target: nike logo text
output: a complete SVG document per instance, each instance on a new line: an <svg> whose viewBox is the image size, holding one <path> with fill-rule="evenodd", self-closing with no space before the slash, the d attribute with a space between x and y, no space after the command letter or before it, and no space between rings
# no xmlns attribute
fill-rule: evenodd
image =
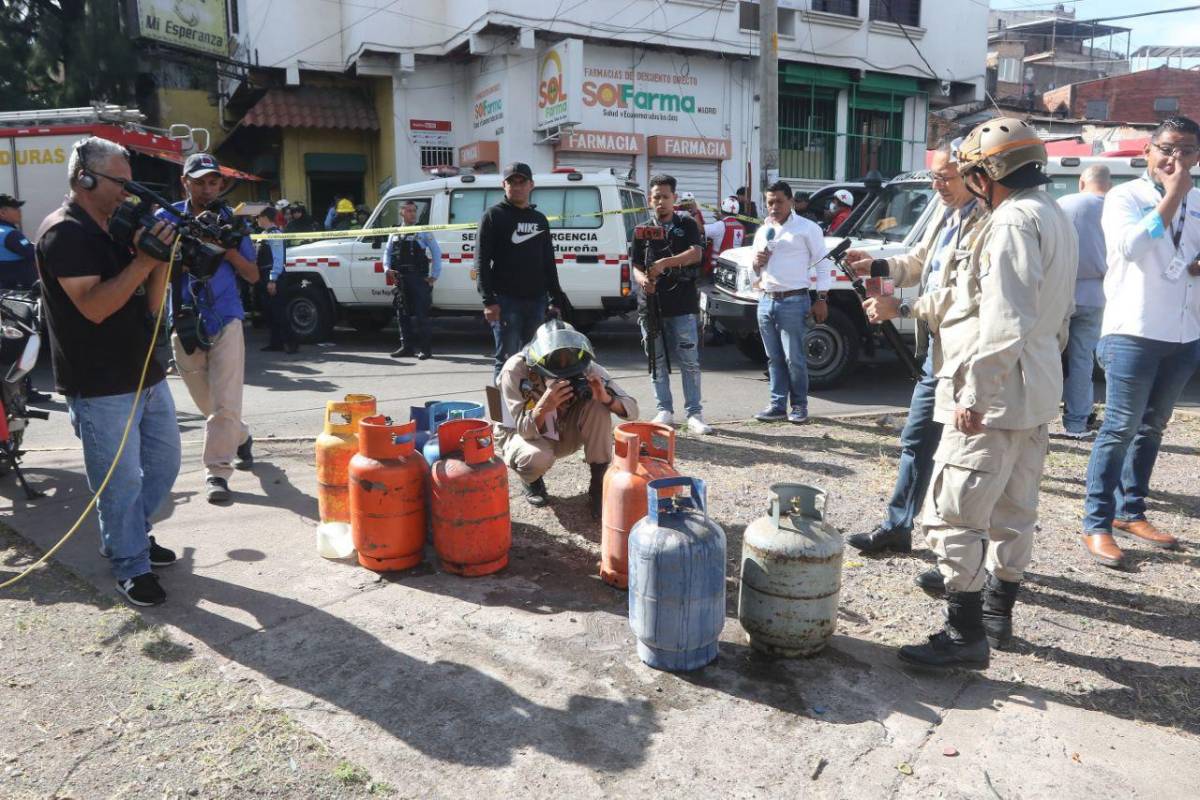
<svg viewBox="0 0 1200 800"><path fill-rule="evenodd" d="M538 228L538 223L518 223L512 235L511 240L513 244L520 244L531 239L543 231Z"/></svg>

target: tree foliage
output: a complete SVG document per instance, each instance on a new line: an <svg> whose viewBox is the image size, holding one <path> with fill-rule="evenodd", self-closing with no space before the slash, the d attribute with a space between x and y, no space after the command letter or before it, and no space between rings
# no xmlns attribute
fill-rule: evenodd
<svg viewBox="0 0 1200 800"><path fill-rule="evenodd" d="M0 111L85 106L94 101L129 104L134 103L134 90L138 69L138 53L126 28L124 10L125 0L0 0Z"/></svg>

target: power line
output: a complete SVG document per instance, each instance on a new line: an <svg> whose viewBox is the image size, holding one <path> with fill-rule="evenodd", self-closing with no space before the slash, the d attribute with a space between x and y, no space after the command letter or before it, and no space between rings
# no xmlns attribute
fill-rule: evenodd
<svg viewBox="0 0 1200 800"><path fill-rule="evenodd" d="M379 8L348 24L343 26L333 33L326 36L274 62L271 66L277 66L306 51L335 37L339 36L348 29L363 22L395 5L400 0L392 0L387 5Z"/></svg>

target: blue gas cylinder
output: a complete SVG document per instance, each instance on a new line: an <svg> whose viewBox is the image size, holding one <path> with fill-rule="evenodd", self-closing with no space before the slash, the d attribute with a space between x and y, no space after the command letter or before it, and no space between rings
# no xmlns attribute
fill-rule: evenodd
<svg viewBox="0 0 1200 800"><path fill-rule="evenodd" d="M417 452L422 452L424 446L431 436L430 427L430 408L444 401L438 400L427 401L423 406L410 406L410 421L416 421L415 448Z"/></svg>
<svg viewBox="0 0 1200 800"><path fill-rule="evenodd" d="M638 655L649 667L682 672L697 669L717 658L719 636L725 623L726 536L723 529L707 515L704 480L686 477L654 479L648 483L648 514L632 528L628 543L628 583L629 623L637 639ZM690 497L679 494L659 499L659 492L674 487L690 487Z"/></svg>
<svg viewBox="0 0 1200 800"><path fill-rule="evenodd" d="M430 466L440 458L440 448L437 430L443 422L452 419L482 419L484 415L484 407L479 403L460 401L440 401L429 405L427 410L428 416L429 437L420 449L425 459Z"/></svg>

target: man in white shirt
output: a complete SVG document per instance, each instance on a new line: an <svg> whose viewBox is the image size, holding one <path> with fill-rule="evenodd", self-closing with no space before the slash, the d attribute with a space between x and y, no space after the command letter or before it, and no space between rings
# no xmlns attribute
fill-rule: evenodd
<svg viewBox="0 0 1200 800"><path fill-rule="evenodd" d="M818 324L824 323L828 315L827 294L833 285L835 267L823 259L826 249L820 228L813 222L793 212L791 187L785 182L777 181L766 189L766 202L769 214L754 236L755 257L754 265L763 293L759 301L757 316L760 332L769 360L770 404L754 417L761 422L787 421L802 425L808 418L808 377L804 341L809 310ZM810 299L810 289L815 289L815 303ZM786 410L790 395L791 411Z"/></svg>
<svg viewBox="0 0 1200 800"><path fill-rule="evenodd" d="M1082 542L1095 561L1109 567L1121 568L1124 556L1112 536L1126 536L1156 548L1177 549L1177 538L1154 527L1145 517L1149 483L1165 427L1180 394L1200 364L1200 193L1194 186L1190 172L1200 161L1200 126L1190 118L1176 117L1162 121L1145 150L1148 165L1146 175L1112 189L1106 196L1102 220L1107 249L1108 270L1104 282L1106 304L1097 354L1106 374L1106 411L1088 466Z"/></svg>

